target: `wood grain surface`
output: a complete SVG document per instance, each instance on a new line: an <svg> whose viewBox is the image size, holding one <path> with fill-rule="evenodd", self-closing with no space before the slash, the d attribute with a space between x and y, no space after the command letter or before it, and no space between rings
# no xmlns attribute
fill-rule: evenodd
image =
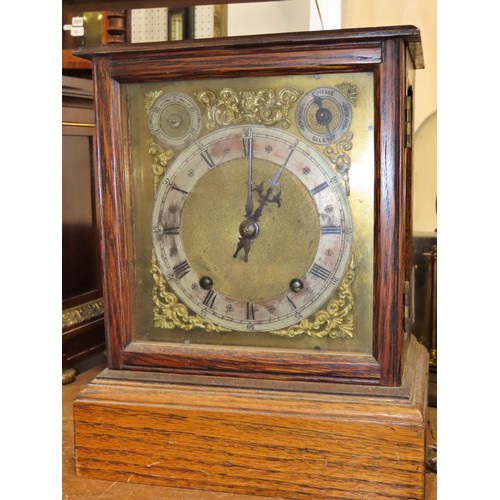
<svg viewBox="0 0 500 500"><path fill-rule="evenodd" d="M174 500L270 500L270 496L244 495L233 492L219 492L203 490L174 488L163 486L89 478L75 475L73 416L73 401L78 395L106 366L106 358L101 354L93 356L77 365L79 374L75 381L62 387L62 499L67 500L98 499L107 500ZM437 408L429 407L427 412L426 433L427 447L437 444ZM426 469L425 500L437 500L437 471Z"/></svg>
<svg viewBox="0 0 500 500"><path fill-rule="evenodd" d="M405 394L377 396L376 390L369 396L284 392L254 388L247 389L158 382L144 382L97 377L74 402L75 454L77 475L89 478L286 498L336 498L347 499L370 498L424 498L426 392L428 357L425 348L413 341L405 368L410 380Z"/></svg>

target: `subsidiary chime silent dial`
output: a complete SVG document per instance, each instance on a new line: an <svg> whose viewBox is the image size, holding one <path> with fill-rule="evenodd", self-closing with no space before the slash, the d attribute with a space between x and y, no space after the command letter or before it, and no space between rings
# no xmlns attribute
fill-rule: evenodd
<svg viewBox="0 0 500 500"><path fill-rule="evenodd" d="M178 92L170 92L162 95L155 99L149 111L149 116L148 123L151 134L157 140L159 144L167 148L172 147L177 149L185 147L192 143L198 136L200 132L202 123L201 112L195 101L189 96L184 93Z"/></svg>
<svg viewBox="0 0 500 500"><path fill-rule="evenodd" d="M337 89L333 87L319 87L305 94L298 103L296 113L296 121L299 129L304 138L313 143L318 145L327 144L338 141L349 129L352 119L352 110L351 105L347 97Z"/></svg>

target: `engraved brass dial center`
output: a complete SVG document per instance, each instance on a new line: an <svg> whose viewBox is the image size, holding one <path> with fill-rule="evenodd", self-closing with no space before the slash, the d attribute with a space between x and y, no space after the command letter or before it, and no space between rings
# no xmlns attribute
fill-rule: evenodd
<svg viewBox="0 0 500 500"><path fill-rule="evenodd" d="M284 171L280 179L285 197L281 209L275 204L266 205L257 223L249 218L241 219L246 195L247 163L245 158L222 163L209 171L198 180L186 198L182 210L181 239L193 271L199 276L210 276L217 285L218 291L229 297L243 301L263 300L280 294L287 290L290 276L303 276L311 266L318 247L320 236L319 218L313 200L302 183L291 173ZM277 169L277 164L258 159L254 160L254 178L258 181L272 178ZM248 262L244 262L243 250L238 254L237 258L233 258L238 237L249 239L252 246Z"/></svg>

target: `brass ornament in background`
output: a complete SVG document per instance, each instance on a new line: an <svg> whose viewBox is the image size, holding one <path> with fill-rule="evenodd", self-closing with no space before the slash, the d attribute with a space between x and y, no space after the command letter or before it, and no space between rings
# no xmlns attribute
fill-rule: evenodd
<svg viewBox="0 0 500 500"><path fill-rule="evenodd" d="M227 36L228 32L227 27L227 19L228 15L227 12L227 5L222 5L214 5L214 37L223 37Z"/></svg>
<svg viewBox="0 0 500 500"><path fill-rule="evenodd" d="M102 298L88 302L73 308L67 309L62 311L62 329L67 328L84 322L99 316L103 315L104 307Z"/></svg>
<svg viewBox="0 0 500 500"><path fill-rule="evenodd" d="M217 126L223 126L243 124L259 124L271 126L279 126L284 129L290 128L290 122L288 114L292 104L296 102L302 91L290 88L286 88L277 92L271 89L237 91L230 88L225 88L220 91L218 96L210 90L204 90L194 94L198 101L205 106L207 117L206 128L211 131L215 130Z"/></svg>
<svg viewBox="0 0 500 500"><path fill-rule="evenodd" d="M354 338L354 322L352 312L354 305L354 299L351 286L355 278L355 270L354 255L352 255L350 264L341 284L336 293L338 297L328 302L325 308L317 312L313 315L313 319L306 318L299 323L291 326L285 329L272 331L270 333L281 336L294 337L300 335L306 335L317 338Z"/></svg>
<svg viewBox="0 0 500 500"><path fill-rule="evenodd" d="M95 127L95 123L78 122L62 121L62 126L80 127L89 128Z"/></svg>
<svg viewBox="0 0 500 500"><path fill-rule="evenodd" d="M62 373L62 385L65 385L73 382L76 378L78 374L78 371L74 368L68 368L70 369L63 370Z"/></svg>
<svg viewBox="0 0 500 500"><path fill-rule="evenodd" d="M426 313L430 312L430 314L425 314L427 322L426 334L428 335L428 338L424 338L424 344L428 348L430 356L429 361L430 366L437 367L437 245L432 245L431 251L422 253L425 259L426 271L427 294Z"/></svg>

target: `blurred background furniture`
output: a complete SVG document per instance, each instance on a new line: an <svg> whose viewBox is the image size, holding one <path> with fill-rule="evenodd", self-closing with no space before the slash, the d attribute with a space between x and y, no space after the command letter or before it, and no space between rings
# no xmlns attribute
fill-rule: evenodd
<svg viewBox="0 0 500 500"><path fill-rule="evenodd" d="M62 81L62 330L62 355L63 383L71 382L76 375L74 365L89 356L103 350L105 346L99 241L97 225L97 212L94 181L95 156L94 133L94 106L92 81L87 79L63 76Z"/></svg>
<svg viewBox="0 0 500 500"><path fill-rule="evenodd" d="M437 232L414 232L413 237L414 281L414 333L419 342L426 346L429 352L429 375L428 404L437 408Z"/></svg>

